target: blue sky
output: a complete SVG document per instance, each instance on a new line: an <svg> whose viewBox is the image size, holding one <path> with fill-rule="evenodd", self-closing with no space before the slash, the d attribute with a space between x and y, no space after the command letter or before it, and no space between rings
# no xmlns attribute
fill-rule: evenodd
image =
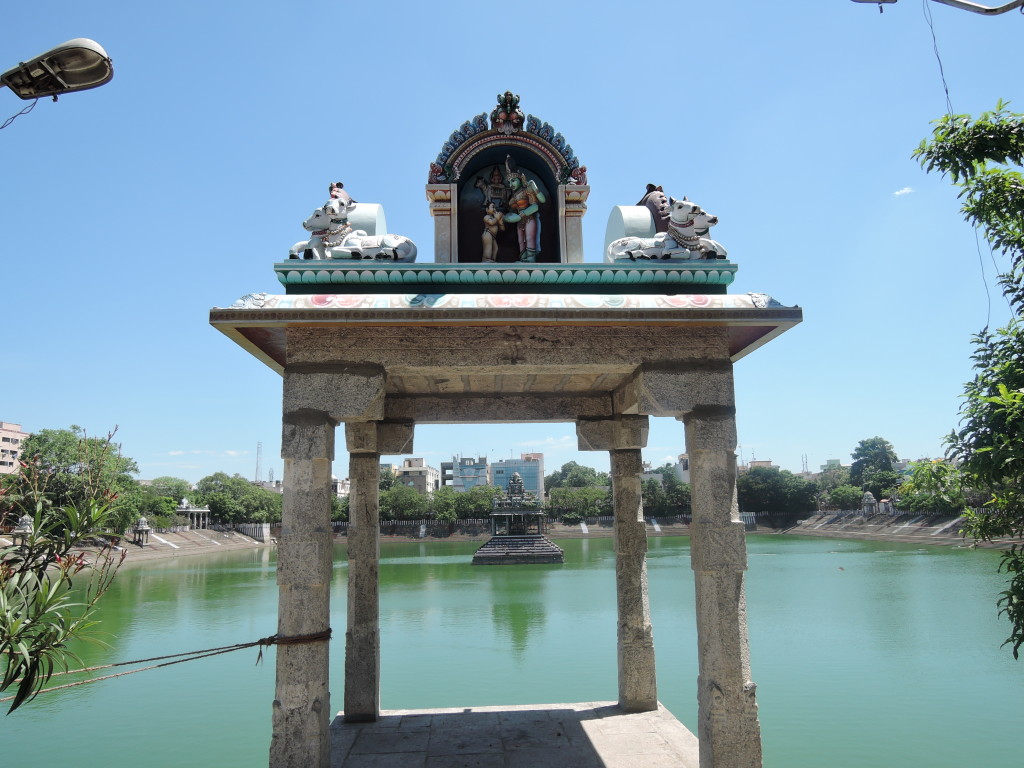
<svg viewBox="0 0 1024 768"><path fill-rule="evenodd" d="M94 37L114 59L116 77L103 88L44 102L0 133L0 289L4 334L0 366L0 418L34 430L78 424L99 435L117 425L124 452L138 461L142 479L171 474L194 481L217 470L255 476L257 442L263 442L263 473L280 477L280 378L208 325L208 311L252 291L279 291L272 267L303 234L300 223L324 199L326 183L341 178L357 200L383 204L391 231L411 237L431 261L432 224L423 191L429 163L454 127L493 106L497 92L520 93L522 109L561 130L588 171L592 188L584 224L586 261L600 262L605 225L612 206L636 203L649 181L695 200L722 220L714 233L740 267L732 292L759 291L804 308L805 322L736 365L739 437L743 459L767 459L794 471L848 455L859 440L881 434L907 459L935 455L954 424L974 331L1006 321L1009 310L994 285L992 260L959 215L955 192L944 179L925 175L909 155L946 107L931 35L919 1L905 0L885 10L844 0L642 4L554 1L529 12L510 4L281 2L80 3L57 0L40 9L14 3L0 26L0 71L74 36ZM1003 98L1022 111L1021 14L987 18L932 4L935 32L955 112L978 113ZM573 425L417 427L414 453L435 466L455 453L502 457L540 449L549 471L572 459L606 469L606 454L577 454ZM685 450L681 423L655 418L645 458L658 464ZM0 120L26 106L9 91L1 90ZM347 460L340 449L334 473L345 475Z"/></svg>

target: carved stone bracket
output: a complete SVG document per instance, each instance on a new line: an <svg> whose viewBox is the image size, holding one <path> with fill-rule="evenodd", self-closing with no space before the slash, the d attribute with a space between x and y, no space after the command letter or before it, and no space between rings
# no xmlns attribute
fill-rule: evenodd
<svg viewBox="0 0 1024 768"><path fill-rule="evenodd" d="M413 449L414 424L406 422L349 422L345 429L347 450L354 454L399 454L410 453Z"/></svg>
<svg viewBox="0 0 1024 768"><path fill-rule="evenodd" d="M619 416L613 419L582 420L576 421L576 426L579 450L587 451L641 449L647 445L649 422L647 416Z"/></svg>

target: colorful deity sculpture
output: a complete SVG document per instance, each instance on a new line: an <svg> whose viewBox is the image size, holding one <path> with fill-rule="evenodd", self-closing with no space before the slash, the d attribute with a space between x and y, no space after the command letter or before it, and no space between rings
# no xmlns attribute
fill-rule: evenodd
<svg viewBox="0 0 1024 768"><path fill-rule="evenodd" d="M541 204L546 203L546 197L533 180L529 180L524 173L519 170L513 158L509 154L506 158L506 172L511 194L508 204L509 212L504 217L505 222L517 225L517 233L520 252L519 261L526 262L536 262L540 252L540 219L538 214Z"/></svg>
<svg viewBox="0 0 1024 768"><path fill-rule="evenodd" d="M484 228L482 235L482 262L497 262L498 244L497 240L499 232L505 231L504 218L504 213L498 211L493 200L488 200L485 204L485 214L483 218Z"/></svg>

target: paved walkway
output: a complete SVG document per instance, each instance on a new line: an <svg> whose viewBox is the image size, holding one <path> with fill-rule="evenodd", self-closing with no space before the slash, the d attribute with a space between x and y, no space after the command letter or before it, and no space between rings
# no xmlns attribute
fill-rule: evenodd
<svg viewBox="0 0 1024 768"><path fill-rule="evenodd" d="M613 702L586 703L385 711L377 722L363 724L343 723L340 713L331 727L331 768L698 768L698 739L662 706L655 712L625 714Z"/></svg>

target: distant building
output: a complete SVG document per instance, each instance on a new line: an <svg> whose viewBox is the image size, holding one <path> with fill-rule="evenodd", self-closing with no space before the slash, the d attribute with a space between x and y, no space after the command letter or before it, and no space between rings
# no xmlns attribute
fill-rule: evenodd
<svg viewBox="0 0 1024 768"><path fill-rule="evenodd" d="M490 468L493 485L506 491L509 486L509 482L515 473L519 474L526 492L533 495L539 499L543 499L545 491L543 453L524 453L517 459L500 460L491 464Z"/></svg>
<svg viewBox="0 0 1024 768"><path fill-rule="evenodd" d="M424 458L407 458L403 460L403 464L397 471L396 481L401 484L413 488L422 494L431 494L441 486L441 472L436 468L426 465Z"/></svg>
<svg viewBox="0 0 1024 768"><path fill-rule="evenodd" d="M849 469L849 465L843 465L839 459L827 459L826 464L819 467L822 472L829 470L833 470L843 468Z"/></svg>
<svg viewBox="0 0 1024 768"><path fill-rule="evenodd" d="M776 464L775 466L771 460L750 460L747 464L737 466L737 474L743 474L757 468L780 469Z"/></svg>
<svg viewBox="0 0 1024 768"><path fill-rule="evenodd" d="M680 482L690 484L690 472L688 454L684 453L678 456L678 461L674 468L675 475Z"/></svg>
<svg viewBox="0 0 1024 768"><path fill-rule="evenodd" d="M349 478L340 479L337 477L332 475L332 480L331 485L332 491L337 497L342 498L349 496L351 484Z"/></svg>
<svg viewBox="0 0 1024 768"><path fill-rule="evenodd" d="M262 488L276 493L283 494L283 481L279 480L275 481L252 481L251 484L256 487ZM337 481L337 477L332 477L332 484Z"/></svg>
<svg viewBox="0 0 1024 768"><path fill-rule="evenodd" d="M29 437L29 433L22 431L21 425L7 422L0 421L0 474L11 474L17 471L18 463L22 449L22 443Z"/></svg>
<svg viewBox="0 0 1024 768"><path fill-rule="evenodd" d="M451 462L442 462L441 467L441 486L450 486L457 492L463 492L480 485L491 485L490 469L486 456L477 458L455 456Z"/></svg>

